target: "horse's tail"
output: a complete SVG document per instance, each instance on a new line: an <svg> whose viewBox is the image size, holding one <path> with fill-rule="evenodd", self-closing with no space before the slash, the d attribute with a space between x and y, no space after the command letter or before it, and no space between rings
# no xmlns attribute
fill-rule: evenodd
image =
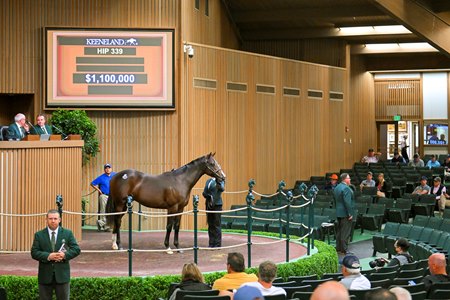
<svg viewBox="0 0 450 300"><path fill-rule="evenodd" d="M108 198L107 204L105 209L106 213L111 213L115 212L115 205L114 200L110 195ZM114 224L115 215L106 215L106 221L108 225L108 226L112 227Z"/></svg>

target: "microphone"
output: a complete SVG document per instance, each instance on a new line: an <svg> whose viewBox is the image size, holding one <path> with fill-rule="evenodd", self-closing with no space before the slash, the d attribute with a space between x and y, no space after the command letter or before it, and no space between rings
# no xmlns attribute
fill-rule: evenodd
<svg viewBox="0 0 450 300"><path fill-rule="evenodd" d="M27 120L26 119L26 124L27 122L30 126L31 124L32 129L33 128L35 133L37 134L37 132L36 128L32 123Z"/></svg>
<svg viewBox="0 0 450 300"><path fill-rule="evenodd" d="M65 134L61 129L56 126L52 124L51 126L57 130L61 135L62 133L63 139L64 140L66 140L68 137L69 136Z"/></svg>

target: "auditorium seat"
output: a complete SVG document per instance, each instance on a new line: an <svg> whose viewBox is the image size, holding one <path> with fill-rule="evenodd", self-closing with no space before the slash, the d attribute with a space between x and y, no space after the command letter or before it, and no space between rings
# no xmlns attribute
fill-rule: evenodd
<svg viewBox="0 0 450 300"><path fill-rule="evenodd" d="M7 131L9 127L10 126L1 126L0 129L0 140L5 141L7 141L6 135L7 137Z"/></svg>
<svg viewBox="0 0 450 300"><path fill-rule="evenodd" d="M193 296L194 297L189 299L198 299L198 297L203 296L218 296L219 292L219 290L206 290L202 291L182 290L178 290L176 295L175 300L179 300L188 299L185 297L189 296Z"/></svg>

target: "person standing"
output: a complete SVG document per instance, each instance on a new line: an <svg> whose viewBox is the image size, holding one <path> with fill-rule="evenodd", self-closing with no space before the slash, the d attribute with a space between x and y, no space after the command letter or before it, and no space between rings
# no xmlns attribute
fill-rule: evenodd
<svg viewBox="0 0 450 300"><path fill-rule="evenodd" d="M109 231L109 227L106 224L106 220L105 211L110 191L110 182L112 178L117 172L112 172L112 165L108 163L104 165L104 173L96 178L91 182L91 186L98 191L99 195L98 197L99 209L99 213L102 214L97 222L98 231Z"/></svg>
<svg viewBox="0 0 450 300"><path fill-rule="evenodd" d="M34 127L30 129L31 134L39 135L46 134L52 134L52 130L50 126L46 124L46 119L44 114L39 114L36 119L37 123Z"/></svg>
<svg viewBox="0 0 450 300"><path fill-rule="evenodd" d="M26 118L24 114L20 113L19 113L15 115L14 119L14 123L10 124L7 131L6 138L8 140L17 140L17 141L21 140L27 135L30 133L28 124L26 122Z"/></svg>
<svg viewBox="0 0 450 300"><path fill-rule="evenodd" d="M351 182L351 179L348 173L342 173L340 176L340 182L334 191L334 197L336 205L336 215L338 222L336 231L336 251L347 255L348 249L348 244L350 236L352 224L354 213L354 194L352 190L349 186Z"/></svg>
<svg viewBox="0 0 450 300"><path fill-rule="evenodd" d="M72 231L59 226L61 219L58 210L49 210L47 214L47 227L35 233L31 251L31 257L39 262L38 280L39 288L39 299L52 300L53 290L55 290L57 300L66 300L70 298L70 266L69 261L79 255L81 251L75 238Z"/></svg>
<svg viewBox="0 0 450 300"><path fill-rule="evenodd" d="M401 155L404 159L406 163L409 163L409 156L407 150L408 147L407 142L408 135L404 135L403 138L403 139L400 143Z"/></svg>
<svg viewBox="0 0 450 300"><path fill-rule="evenodd" d="M221 247L222 236L221 229L221 214L214 212L222 211L223 202L221 195L225 188L225 182L214 178L209 178L206 182L203 193L203 197L206 199L206 211L215 211L212 213L207 213L208 232L209 240L209 248L217 247Z"/></svg>

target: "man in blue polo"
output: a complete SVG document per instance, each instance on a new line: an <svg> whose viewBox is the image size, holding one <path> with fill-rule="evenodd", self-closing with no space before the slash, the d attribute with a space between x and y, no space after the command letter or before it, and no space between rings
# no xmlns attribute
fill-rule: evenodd
<svg viewBox="0 0 450 300"><path fill-rule="evenodd" d="M96 178L91 182L91 186L99 192L99 198L98 196L99 206L99 213L104 214L105 212L106 205L110 191L110 182L112 178L117 172L112 172L112 166L108 163L104 165L104 173ZM97 226L99 231L107 231L110 229L106 225L106 216L102 214L97 222Z"/></svg>

